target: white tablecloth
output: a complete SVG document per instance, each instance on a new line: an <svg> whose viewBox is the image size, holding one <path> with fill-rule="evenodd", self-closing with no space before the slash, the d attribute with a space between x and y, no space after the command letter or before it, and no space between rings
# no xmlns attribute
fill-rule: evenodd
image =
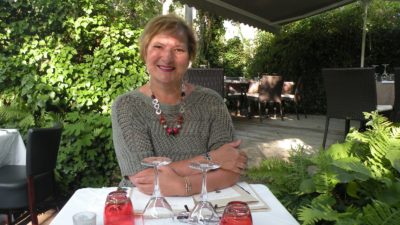
<svg viewBox="0 0 400 225"><path fill-rule="evenodd" d="M82 211L91 211L96 213L97 221L96 219L97 225L103 225L103 213L106 196L110 192L117 189L115 187L109 187L105 188L85 188L77 190L53 220L50 225L63 225L72 224L72 216L76 213ZM252 184L251 186L264 201L270 206L271 210L264 212L252 212L253 221L253 225L266 225L270 224L277 225L296 225L300 224L293 217L265 185L257 184ZM142 225L142 220L136 221L135 225ZM156 223L154 224L167 225L165 222ZM180 225L184 225L177 221L173 224ZM135 203L133 201L133 207L135 207Z"/></svg>
<svg viewBox="0 0 400 225"><path fill-rule="evenodd" d="M21 136L17 129L0 129L0 167L6 165L25 165L26 163L26 148L24 144Z"/></svg>
<svg viewBox="0 0 400 225"><path fill-rule="evenodd" d="M378 105L393 105L394 103L394 81L384 81L380 82L376 82L377 96L377 101Z"/></svg>

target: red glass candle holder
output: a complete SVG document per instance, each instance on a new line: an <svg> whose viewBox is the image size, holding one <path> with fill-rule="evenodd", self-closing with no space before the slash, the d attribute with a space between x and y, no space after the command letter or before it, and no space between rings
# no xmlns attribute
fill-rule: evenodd
<svg viewBox="0 0 400 225"><path fill-rule="evenodd" d="M135 225L135 220L133 212L133 208L132 203L126 192L122 190L117 190L119 191L114 191L108 194L105 205L104 212L104 225Z"/></svg>
<svg viewBox="0 0 400 225"><path fill-rule="evenodd" d="M252 219L251 212L247 204L247 203L239 201L231 201L233 202L229 202L225 208L222 218L220 222L220 225L252 225Z"/></svg>

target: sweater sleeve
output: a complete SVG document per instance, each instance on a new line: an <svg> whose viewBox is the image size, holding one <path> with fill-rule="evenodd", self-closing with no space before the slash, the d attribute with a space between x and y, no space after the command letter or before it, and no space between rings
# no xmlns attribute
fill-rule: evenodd
<svg viewBox="0 0 400 225"><path fill-rule="evenodd" d="M123 176L133 175L145 168L141 164L141 159L154 155L152 143L148 134L148 127L145 122L146 118L143 114L143 103L132 95L128 94L119 97L115 100L112 106L112 123L113 141L116 154L120 169ZM142 110L138 109L142 108Z"/></svg>
<svg viewBox="0 0 400 225"><path fill-rule="evenodd" d="M221 96L212 90L211 92L213 96L210 111L211 116L210 135L208 143L208 150L214 150L229 142L233 141L234 135L234 130L232 120L228 110Z"/></svg>

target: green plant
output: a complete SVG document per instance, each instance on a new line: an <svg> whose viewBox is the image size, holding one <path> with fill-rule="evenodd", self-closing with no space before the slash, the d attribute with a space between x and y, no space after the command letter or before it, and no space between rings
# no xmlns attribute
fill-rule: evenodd
<svg viewBox="0 0 400 225"><path fill-rule="evenodd" d="M226 50L223 55L223 59L224 75L234 77L243 76L245 73L246 67L246 63L248 56L245 54L244 49L243 43L242 43L240 38L239 37L236 37L229 39L225 45L226 45Z"/></svg>
<svg viewBox="0 0 400 225"><path fill-rule="evenodd" d="M158 12L159 2L150 0L140 1L129 0L125 1L103 0L84 1L78 0L65 1L59 0L22 0L20 1L0 1L0 126L19 128L23 135L28 128L44 126L52 122L62 122L64 127L57 167L57 178L64 195L68 195L78 188L90 186L109 186L118 184L120 174L112 143L110 111L112 101L120 94L126 92L144 84L147 80L144 63L140 60L137 41L144 23Z"/></svg>
<svg viewBox="0 0 400 225"><path fill-rule="evenodd" d="M261 167L251 169L248 175L252 178L265 182L290 211L295 216L306 225L313 224L399 224L400 218L400 199L393 196L400 196L400 127L394 125L384 117L374 113L365 113L366 118L371 120L366 124L369 128L364 132L360 133L354 129L348 134L344 143L334 144L327 149L311 155L304 155L302 151L295 152L287 162L272 160L266 160Z"/></svg>
<svg viewBox="0 0 400 225"><path fill-rule="evenodd" d="M261 31L256 40L257 46L254 57L249 63L249 74L255 75L259 72L277 73L283 75L285 79L295 81L302 75L304 83L304 104L308 113L326 113L325 93L321 73L321 68L343 67L360 67L362 16L363 11L361 5L357 2L325 13L285 25L279 34L273 35ZM372 0L368 12L368 31L366 41L365 68L375 64L388 63L392 66L400 66L400 42L396 41L400 39L400 4L396 2L383 0Z"/></svg>
<svg viewBox="0 0 400 225"><path fill-rule="evenodd" d="M196 21L199 25L198 32L198 49L196 58L193 63L193 67L198 67L201 65L205 65L211 68L222 68L222 57L224 49L223 36L225 32L223 25L223 19L220 17L214 14L200 10L199 9Z"/></svg>

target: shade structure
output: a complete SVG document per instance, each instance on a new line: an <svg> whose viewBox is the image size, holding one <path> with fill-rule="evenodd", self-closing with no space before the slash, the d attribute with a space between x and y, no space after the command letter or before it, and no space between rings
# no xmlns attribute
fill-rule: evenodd
<svg viewBox="0 0 400 225"><path fill-rule="evenodd" d="M357 1L355 0L176 0L193 7L214 13L228 19L247 24L260 29L272 32L278 32L281 26L294 21L318 14Z"/></svg>

